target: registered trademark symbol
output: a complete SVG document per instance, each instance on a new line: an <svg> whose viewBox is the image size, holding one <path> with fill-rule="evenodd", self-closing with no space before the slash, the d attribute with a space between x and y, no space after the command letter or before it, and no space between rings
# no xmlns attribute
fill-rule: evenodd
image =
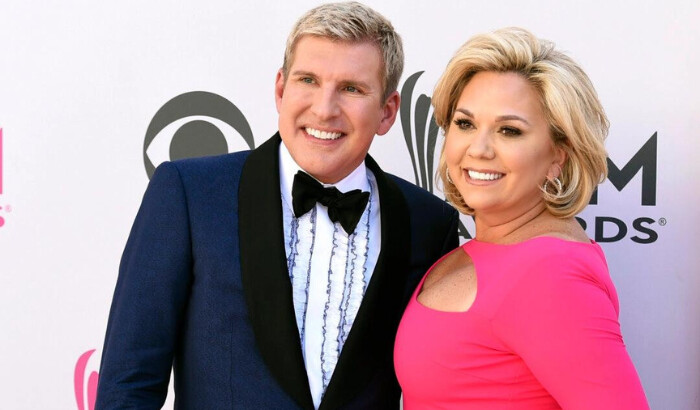
<svg viewBox="0 0 700 410"><path fill-rule="evenodd" d="M12 212L12 206L10 205L6 205L4 208L8 213Z"/></svg>
<svg viewBox="0 0 700 410"><path fill-rule="evenodd" d="M667 223L667 219L662 217L662 218L659 219L658 222L660 226L665 226Z"/></svg>

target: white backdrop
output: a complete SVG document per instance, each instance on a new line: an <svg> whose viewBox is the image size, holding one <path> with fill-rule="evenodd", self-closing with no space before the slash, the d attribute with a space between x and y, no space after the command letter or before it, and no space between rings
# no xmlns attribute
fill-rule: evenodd
<svg viewBox="0 0 700 410"><path fill-rule="evenodd" d="M318 2L200 0L196 2L77 1L0 1L0 229L0 409L88 409L92 398L90 376L97 368L120 255L148 180L143 156L145 132L157 111L169 100L188 91L216 93L233 103L247 119L257 146L277 130L272 83L281 63L285 39L295 19ZM612 123L608 146L611 161L621 170L640 151L640 171L617 182L630 182L619 192L609 180L601 186L597 203L581 214L590 236L601 239L620 298L623 334L651 404L654 409L700 409L700 259L698 226L700 133L694 123L700 116L700 86L697 70L700 65L700 4L697 0L639 1L430 1L367 1L392 20L404 40L407 60L401 86L408 77L422 70L411 99L430 92L452 53L472 34L515 24L554 41L582 64L595 84ZM385 169L413 181L413 169L399 119L389 134L376 139L371 151ZM156 164L168 157L168 137L149 146L149 159ZM229 151L247 148L235 130L226 130ZM642 206L643 190L654 202Z"/></svg>

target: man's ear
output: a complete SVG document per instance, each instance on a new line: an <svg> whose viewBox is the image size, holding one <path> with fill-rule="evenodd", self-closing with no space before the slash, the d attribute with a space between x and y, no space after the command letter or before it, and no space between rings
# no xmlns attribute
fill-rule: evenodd
<svg viewBox="0 0 700 410"><path fill-rule="evenodd" d="M279 69L276 76L275 85L275 96L276 108L279 114L280 111L286 80L282 69Z"/></svg>
<svg viewBox="0 0 700 410"><path fill-rule="evenodd" d="M384 103L382 108L383 112L382 118L377 131L377 135L383 135L387 133L390 129L394 123L396 118L397 113L400 106L400 96L398 91L393 91L389 96Z"/></svg>

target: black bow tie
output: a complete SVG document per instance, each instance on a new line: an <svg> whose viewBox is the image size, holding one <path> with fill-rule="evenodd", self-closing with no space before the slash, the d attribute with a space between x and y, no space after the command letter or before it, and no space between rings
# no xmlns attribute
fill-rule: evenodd
<svg viewBox="0 0 700 410"><path fill-rule="evenodd" d="M294 178L292 192L294 213L297 218L305 214L313 208L317 202L327 207L330 220L334 222L339 222L345 231L349 234L353 233L364 211L369 199L369 193L356 189L342 194L336 187L324 187L317 181L306 173L299 171Z"/></svg>

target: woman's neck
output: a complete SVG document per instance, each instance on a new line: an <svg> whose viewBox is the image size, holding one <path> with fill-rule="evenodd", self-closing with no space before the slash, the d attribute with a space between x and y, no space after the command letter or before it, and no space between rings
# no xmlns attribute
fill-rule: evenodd
<svg viewBox="0 0 700 410"><path fill-rule="evenodd" d="M538 203L524 211L516 215L508 215L501 212L495 212L491 214L476 212L475 217L476 234L475 239L485 242L505 244L519 242L533 237L542 235L554 229L557 224L557 219L549 213L543 203Z"/></svg>

